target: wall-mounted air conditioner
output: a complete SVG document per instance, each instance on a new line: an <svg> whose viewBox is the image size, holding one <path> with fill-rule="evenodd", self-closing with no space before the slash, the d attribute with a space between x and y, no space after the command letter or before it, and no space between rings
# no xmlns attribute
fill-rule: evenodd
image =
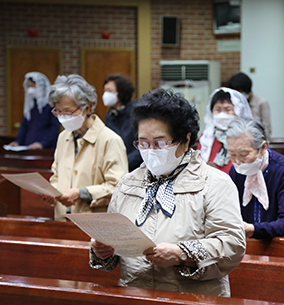
<svg viewBox="0 0 284 305"><path fill-rule="evenodd" d="M213 91L221 86L220 63L216 61L203 61L199 60L195 61L175 60L162 60L160 63L160 69L161 73L160 78L160 87L166 89L171 88L175 92L182 93L187 100L195 104L200 116L200 129L202 133L205 126L203 120L206 113L206 107L208 103L210 95Z"/></svg>

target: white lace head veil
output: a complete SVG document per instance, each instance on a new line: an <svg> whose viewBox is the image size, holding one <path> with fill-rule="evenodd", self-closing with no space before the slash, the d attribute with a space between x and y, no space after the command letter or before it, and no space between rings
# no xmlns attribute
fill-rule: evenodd
<svg viewBox="0 0 284 305"><path fill-rule="evenodd" d="M42 113L42 109L47 105L49 101L50 83L47 77L43 74L39 72L30 72L25 75L25 79L23 85L25 92L24 113L24 117L28 120L30 120L30 116L31 116L30 112L31 110L34 106L34 98L27 94L27 83L30 78L36 83L36 101L39 112Z"/></svg>
<svg viewBox="0 0 284 305"><path fill-rule="evenodd" d="M231 97L231 101L234 105L234 111L236 115L240 117L244 117L253 118L250 107L247 100L244 95L237 91L226 87L222 87L215 90L210 96L209 102L206 108L206 114L204 118L205 128L202 135L199 140L201 145L201 156L204 161L208 162L214 140L214 130L213 115L210 109L212 98L218 91L222 90L229 93Z"/></svg>

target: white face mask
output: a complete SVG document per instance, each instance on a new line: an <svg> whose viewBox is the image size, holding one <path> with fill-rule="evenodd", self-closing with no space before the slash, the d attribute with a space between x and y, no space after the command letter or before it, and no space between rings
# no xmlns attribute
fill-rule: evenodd
<svg viewBox="0 0 284 305"><path fill-rule="evenodd" d="M235 119L236 117L236 116L231 114L227 114L223 112L219 112L221 113L215 114L213 116L213 120L214 126L222 130L227 130L229 123Z"/></svg>
<svg viewBox="0 0 284 305"><path fill-rule="evenodd" d="M82 110L81 114L77 116L69 115L58 115L57 117L59 121L63 126L66 130L71 132L77 130L81 128L85 119L86 115L84 117L82 114L85 108L85 106Z"/></svg>
<svg viewBox="0 0 284 305"><path fill-rule="evenodd" d="M118 102L118 98L117 93L113 93L111 92L105 91L102 97L104 105L109 107L113 106Z"/></svg>
<svg viewBox="0 0 284 305"><path fill-rule="evenodd" d="M174 146L173 146L161 149L141 149L139 148L140 153L144 162L145 162L146 166L150 171L152 174L156 176L163 175L170 173L175 169L176 169L180 162L181 162L183 155L177 158L175 155L178 145Z"/></svg>
<svg viewBox="0 0 284 305"><path fill-rule="evenodd" d="M236 171L240 174L248 176L256 174L260 169L261 167L262 162L262 158L260 159L258 154L258 156L254 162L248 163L243 163L239 165L233 163L234 166Z"/></svg>
<svg viewBox="0 0 284 305"><path fill-rule="evenodd" d="M28 95L33 98L36 98L36 95L37 91L35 87L28 87L26 92L27 92Z"/></svg>

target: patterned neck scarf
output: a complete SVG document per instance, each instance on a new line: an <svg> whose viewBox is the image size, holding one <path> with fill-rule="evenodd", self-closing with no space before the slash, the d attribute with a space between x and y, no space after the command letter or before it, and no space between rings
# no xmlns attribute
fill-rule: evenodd
<svg viewBox="0 0 284 305"><path fill-rule="evenodd" d="M229 163L230 160L228 155L227 144L227 136L226 131L218 130L220 129L215 128L214 133L215 136L217 140L221 143L222 143L222 146L219 151L215 157L213 162L219 166L221 166L221 167Z"/></svg>
<svg viewBox="0 0 284 305"><path fill-rule="evenodd" d="M136 221L136 226L141 227L146 220L153 207L157 209L161 209L166 216L171 218L174 213L175 209L175 199L174 195L172 182L187 165L190 161L191 157L191 148L185 155L181 163L170 175L166 176L153 176L149 170L146 177L145 177L143 182L146 187L146 195L141 203L138 213Z"/></svg>
<svg viewBox="0 0 284 305"><path fill-rule="evenodd" d="M269 201L267 189L263 174L269 163L269 155L268 151L266 151L263 157L263 161L260 169L256 174L252 175L246 177L243 198L243 206L246 206L250 201L253 195L256 197L266 211L269 207Z"/></svg>

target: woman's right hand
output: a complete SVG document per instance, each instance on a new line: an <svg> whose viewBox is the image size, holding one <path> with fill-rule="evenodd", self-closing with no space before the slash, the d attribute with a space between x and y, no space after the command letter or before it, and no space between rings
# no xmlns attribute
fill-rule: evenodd
<svg viewBox="0 0 284 305"><path fill-rule="evenodd" d="M49 196L50 195L41 194L40 196L42 201L47 204L52 205L50 206L54 206L57 201L55 197Z"/></svg>
<svg viewBox="0 0 284 305"><path fill-rule="evenodd" d="M11 146L15 147L20 145L16 142L14 141L12 142L7 145Z"/></svg>
<svg viewBox="0 0 284 305"><path fill-rule="evenodd" d="M108 246L104 244L99 242L92 238L91 241L91 247L96 256L101 259L105 259L113 255L114 251L114 249L110 246Z"/></svg>

